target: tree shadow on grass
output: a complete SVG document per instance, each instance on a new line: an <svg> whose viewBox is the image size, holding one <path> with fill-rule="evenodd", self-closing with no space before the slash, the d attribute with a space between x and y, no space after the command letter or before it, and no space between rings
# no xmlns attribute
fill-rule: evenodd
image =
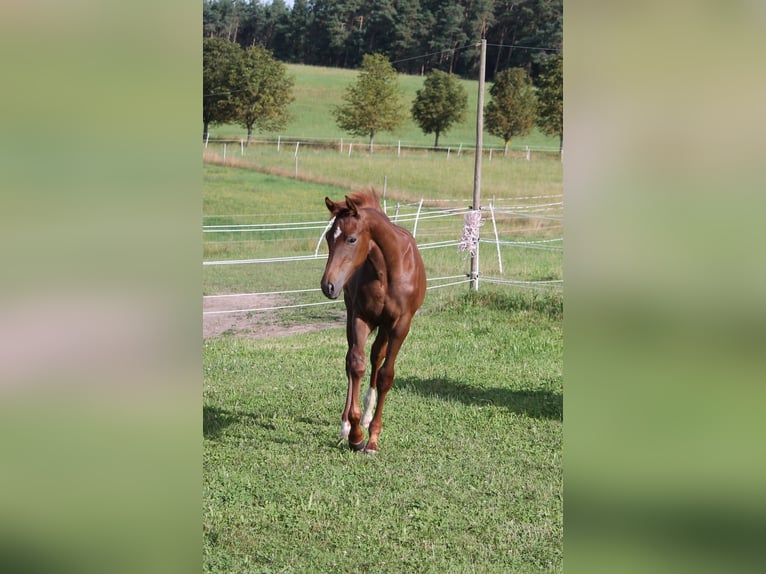
<svg viewBox="0 0 766 574"><path fill-rule="evenodd" d="M427 397L438 397L443 399L459 401L468 405L495 405L503 407L515 413L536 418L543 418L557 420L563 420L563 394L540 390L512 390L504 388L481 388L464 384L456 380L436 378L424 379L416 377L398 379L396 383L400 389Z"/></svg>

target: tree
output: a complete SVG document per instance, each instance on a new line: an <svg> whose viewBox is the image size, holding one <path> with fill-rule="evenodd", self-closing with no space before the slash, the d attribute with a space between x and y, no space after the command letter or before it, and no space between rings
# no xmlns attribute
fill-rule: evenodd
<svg viewBox="0 0 766 574"><path fill-rule="evenodd" d="M463 76L477 77L480 67L480 45L476 40L483 38L487 38L487 34L494 23L494 0L462 0L461 3L464 7L462 28L465 34L467 44L456 53L455 70ZM474 38L474 42L469 41Z"/></svg>
<svg viewBox="0 0 766 574"><path fill-rule="evenodd" d="M236 106L236 117L238 122L247 129L247 145L251 142L253 128L272 131L283 129L291 117L287 108L294 98L292 91L294 82L293 78L288 76L286 66L275 60L270 52L263 48L255 46L245 51L241 61L239 88L233 95Z"/></svg>
<svg viewBox="0 0 766 574"><path fill-rule="evenodd" d="M490 90L491 100L485 107L484 120L484 127L493 135L502 138L504 142L504 155L507 155L511 138L518 135L527 135L535 124L536 114L536 96L533 87L524 69L518 68L512 68L503 71L496 76L494 84Z"/></svg>
<svg viewBox="0 0 766 574"><path fill-rule="evenodd" d="M424 82L424 88L417 90L411 111L413 118L425 134L435 133L434 149L438 147L439 136L450 128L453 123L462 121L465 117L465 112L467 105L467 93L456 77L439 70L434 70L429 73Z"/></svg>
<svg viewBox="0 0 766 574"><path fill-rule="evenodd" d="M313 16L310 34L312 44L311 61L307 63L340 67L348 67L359 63L358 46L354 49L355 42L361 37L363 24L363 17L360 21L362 0L312 0L311 7Z"/></svg>
<svg viewBox="0 0 766 574"><path fill-rule="evenodd" d="M542 71L538 79L538 125L545 134L551 136L559 136L560 145L559 152L563 147L563 60L561 55L555 55L546 60L543 66Z"/></svg>
<svg viewBox="0 0 766 574"><path fill-rule="evenodd" d="M214 1L208 0L203 3L203 33L205 37L213 38L214 37L223 38L232 42L236 42L238 35L241 17L243 10L246 6L242 0L218 0Z"/></svg>
<svg viewBox="0 0 766 574"><path fill-rule="evenodd" d="M240 78L242 51L238 45L222 38L203 39L203 137L207 138L209 125L213 124L229 122L236 119L237 108L234 98L235 92L240 88Z"/></svg>
<svg viewBox="0 0 766 574"><path fill-rule="evenodd" d="M429 2L434 18L434 26L427 45L431 51L439 51L438 66L448 65L449 72L453 74L457 53L456 49L468 43L468 37L462 27L465 19L464 8L460 4L450 0L435 0Z"/></svg>
<svg viewBox="0 0 766 574"><path fill-rule="evenodd" d="M284 43L285 43L283 52L286 59L293 62L305 63L309 57L309 52L313 49L309 35L312 25L313 15L308 5L307 0L294 0L293 7L288 19L285 34Z"/></svg>
<svg viewBox="0 0 766 574"><path fill-rule="evenodd" d="M563 0L228 0L203 0L202 29L203 37L221 37L238 43L244 48L258 44L270 50L278 60L315 65L358 68L364 53L384 53L400 72L425 74L434 67L459 75L475 77L478 66L477 42L482 37L487 38L487 80L505 68L522 67L535 82L547 54L560 51L562 47Z"/></svg>
<svg viewBox="0 0 766 574"><path fill-rule="evenodd" d="M494 9L494 25L488 30L487 38L489 43L487 61L492 77L502 69L513 67L523 67L534 79L540 62L549 51L562 49L563 0L495 0Z"/></svg>
<svg viewBox="0 0 766 574"><path fill-rule="evenodd" d="M400 125L404 118L398 87L397 74L385 56L378 54L364 56L361 69L354 84L349 85L343 98L344 103L334 108L333 114L339 127L346 132L359 136L369 136L370 151L372 151L375 133L382 131L393 131Z"/></svg>

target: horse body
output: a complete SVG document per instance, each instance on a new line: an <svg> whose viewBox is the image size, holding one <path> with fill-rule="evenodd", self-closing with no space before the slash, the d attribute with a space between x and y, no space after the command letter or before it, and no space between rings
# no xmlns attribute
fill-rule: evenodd
<svg viewBox="0 0 766 574"><path fill-rule="evenodd" d="M377 453L379 436L382 426L382 412L386 394L393 384L396 357L410 329L412 318L424 300L426 283L425 268L414 239L408 231L393 224L381 209L375 194L350 194L341 202L325 201L335 220L326 237L329 249L329 256L321 282L322 292L333 300L343 293L347 312L347 340L346 371L348 379L346 402L341 418L341 437L347 438L351 449ZM370 387L365 398L365 410L363 418L358 402L360 383L366 369L364 347L369 336L376 328L377 332L370 354ZM369 439L365 445L362 427L369 429Z"/></svg>

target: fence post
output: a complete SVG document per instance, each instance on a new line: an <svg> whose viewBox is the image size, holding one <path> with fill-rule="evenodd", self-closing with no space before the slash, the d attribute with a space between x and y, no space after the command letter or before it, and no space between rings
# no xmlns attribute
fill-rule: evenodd
<svg viewBox="0 0 766 574"><path fill-rule="evenodd" d="M281 135L279 135L278 138L277 147L277 151L280 152L281 142Z"/></svg>
<svg viewBox="0 0 766 574"><path fill-rule="evenodd" d="M318 258L318 255L322 240L326 234L332 226L335 220L335 217L332 217L322 232L319 238L315 251L314 256Z"/></svg>
<svg viewBox="0 0 766 574"><path fill-rule="evenodd" d="M241 156L244 156L244 139L241 138L240 142L241 152Z"/></svg>
<svg viewBox="0 0 766 574"><path fill-rule="evenodd" d="M481 205L480 200L481 178L481 169L483 142L483 123L484 91L486 63L486 39L481 39L479 80L477 104L476 137L476 148L474 172L473 199L472 209L477 211L479 215L479 226L481 219ZM476 250L474 255L472 253L469 277L470 279L470 290L477 292L479 287L479 236L477 232Z"/></svg>
<svg viewBox="0 0 766 574"><path fill-rule="evenodd" d="M496 222L494 212L494 205L495 199L494 195L492 201L490 204L490 209L493 226L496 242L498 261L499 270L500 274L503 274L502 260L498 234Z"/></svg>
<svg viewBox="0 0 766 574"><path fill-rule="evenodd" d="M397 157L400 157L401 153L401 140L398 141L398 146Z"/></svg>
<svg viewBox="0 0 766 574"><path fill-rule="evenodd" d="M340 141L340 152L342 155L343 149L343 139L341 136Z"/></svg>
<svg viewBox="0 0 766 574"><path fill-rule="evenodd" d="M528 144L526 147L526 160L529 161L530 159L530 150Z"/></svg>
<svg viewBox="0 0 766 574"><path fill-rule="evenodd" d="M396 223L398 219L399 210L400 206L399 202L397 202L395 208L395 212L393 221Z"/></svg>
<svg viewBox="0 0 766 574"><path fill-rule="evenodd" d="M460 143L459 146L458 153L457 151L457 156L459 157L461 156L462 148L462 143Z"/></svg>
<svg viewBox="0 0 766 574"><path fill-rule="evenodd" d="M387 180L387 176L384 175L383 190L383 208L385 214L387 211L386 200Z"/></svg>
<svg viewBox="0 0 766 574"><path fill-rule="evenodd" d="M224 163L226 158L226 153L227 145L224 141L223 146L223 157Z"/></svg>
<svg viewBox="0 0 766 574"><path fill-rule="evenodd" d="M422 207L423 202L423 198L421 198L416 215L416 217L413 230L413 238L416 237L418 222Z"/></svg>
<svg viewBox="0 0 766 574"><path fill-rule="evenodd" d="M205 143L205 149L207 149L208 145L209 137L210 135L208 130L208 133L206 134Z"/></svg>
<svg viewBox="0 0 766 574"><path fill-rule="evenodd" d="M352 146L353 144L351 141L349 144L348 157L351 157L352 150Z"/></svg>

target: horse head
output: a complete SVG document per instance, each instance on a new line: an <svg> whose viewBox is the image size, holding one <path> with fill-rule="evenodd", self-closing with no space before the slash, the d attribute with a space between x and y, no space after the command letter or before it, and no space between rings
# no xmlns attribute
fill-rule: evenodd
<svg viewBox="0 0 766 574"><path fill-rule="evenodd" d="M336 220L326 234L329 253L324 273L321 282L321 290L329 299L336 299L342 291L345 284L359 266L363 264L367 257L370 249L370 232L366 222L364 212L361 208L366 207L358 198L348 194L344 201L336 203L326 197L325 202L328 209Z"/></svg>

